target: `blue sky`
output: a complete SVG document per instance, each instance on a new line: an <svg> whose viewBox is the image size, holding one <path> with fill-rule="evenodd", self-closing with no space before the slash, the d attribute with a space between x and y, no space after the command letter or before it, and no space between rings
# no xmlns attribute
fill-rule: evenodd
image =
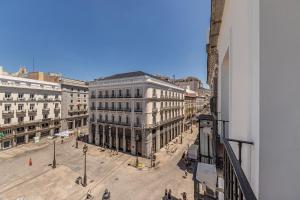
<svg viewBox="0 0 300 200"><path fill-rule="evenodd" d="M16 71L21 64L32 70L33 55L35 58L35 70L42 71L59 72L68 77L85 80L91 80L98 77L123 72L141 70L149 73L180 77L191 75L199 77L206 82L206 55L205 48L209 26L210 8L210 0L1 0L0 5L0 65L4 66L7 71Z"/></svg>

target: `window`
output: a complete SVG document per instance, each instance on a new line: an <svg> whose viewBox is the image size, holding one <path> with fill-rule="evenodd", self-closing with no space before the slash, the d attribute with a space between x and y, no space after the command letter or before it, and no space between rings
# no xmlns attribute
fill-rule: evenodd
<svg viewBox="0 0 300 200"><path fill-rule="evenodd" d="M23 104L19 104L18 106L18 110L21 111L23 110L24 105Z"/></svg>
<svg viewBox="0 0 300 200"><path fill-rule="evenodd" d="M33 110L35 106L34 104L30 104L30 110Z"/></svg>
<svg viewBox="0 0 300 200"><path fill-rule="evenodd" d="M153 94L154 98L156 95L156 90L157 89L153 88Z"/></svg>
<svg viewBox="0 0 300 200"><path fill-rule="evenodd" d="M108 109L108 102L105 102L105 108Z"/></svg>
<svg viewBox="0 0 300 200"><path fill-rule="evenodd" d="M99 114L99 120L102 121L102 114Z"/></svg>
<svg viewBox="0 0 300 200"><path fill-rule="evenodd" d="M126 102L126 109L129 109L129 102Z"/></svg>
<svg viewBox="0 0 300 200"><path fill-rule="evenodd" d="M23 99L24 95L25 94L19 93L18 96L19 99Z"/></svg>
<svg viewBox="0 0 300 200"><path fill-rule="evenodd" d="M44 94L44 99L47 99L48 97L48 95L46 94Z"/></svg>
<svg viewBox="0 0 300 200"><path fill-rule="evenodd" d="M55 108L59 108L59 104L57 103L55 103Z"/></svg>
<svg viewBox="0 0 300 200"><path fill-rule="evenodd" d="M129 118L130 117L126 116L126 124L129 124Z"/></svg>
<svg viewBox="0 0 300 200"><path fill-rule="evenodd" d="M18 122L24 122L24 117L18 117Z"/></svg>
<svg viewBox="0 0 300 200"><path fill-rule="evenodd" d="M9 104L5 104L5 111L10 111L11 109L11 105Z"/></svg>
<svg viewBox="0 0 300 200"><path fill-rule="evenodd" d="M59 95L57 93L55 96L55 99L58 99L59 97Z"/></svg>
<svg viewBox="0 0 300 200"><path fill-rule="evenodd" d="M114 109L115 105L113 101L112 104L112 109Z"/></svg>
<svg viewBox="0 0 300 200"><path fill-rule="evenodd" d="M71 103L73 103L73 100L71 100Z"/></svg>
<svg viewBox="0 0 300 200"><path fill-rule="evenodd" d="M34 96L34 94L30 94L30 99L34 99L35 94Z"/></svg>
<svg viewBox="0 0 300 200"><path fill-rule="evenodd" d="M119 116L119 123L123 122L122 121L122 116Z"/></svg>
<svg viewBox="0 0 300 200"><path fill-rule="evenodd" d="M139 98L140 94L140 89L136 89L136 96L138 96Z"/></svg>
<svg viewBox="0 0 300 200"><path fill-rule="evenodd" d="M48 105L47 103L44 103L43 108L46 109L47 109Z"/></svg>
<svg viewBox="0 0 300 200"><path fill-rule="evenodd" d="M5 98L9 99L10 97L11 99L11 93L5 93Z"/></svg>
<svg viewBox="0 0 300 200"><path fill-rule="evenodd" d="M43 119L48 119L48 115L46 114L44 114L43 117Z"/></svg>
<svg viewBox="0 0 300 200"><path fill-rule="evenodd" d="M35 116L34 118L34 116L29 116L29 120L32 121L34 121Z"/></svg>
<svg viewBox="0 0 300 200"><path fill-rule="evenodd" d="M74 106L72 104L70 107L71 112L72 111Z"/></svg>
<svg viewBox="0 0 300 200"><path fill-rule="evenodd" d="M116 91L112 90L112 97L115 97L115 92Z"/></svg>
<svg viewBox="0 0 300 200"><path fill-rule="evenodd" d="M55 118L58 118L59 117L59 113L57 111L55 114Z"/></svg>
<svg viewBox="0 0 300 200"><path fill-rule="evenodd" d="M105 97L108 97L108 91L106 89L105 93Z"/></svg>
<svg viewBox="0 0 300 200"><path fill-rule="evenodd" d="M129 97L130 95L130 90L128 89L126 89L126 96Z"/></svg>
<svg viewBox="0 0 300 200"><path fill-rule="evenodd" d="M118 105L119 110L121 110L122 106L122 104L123 103L119 102Z"/></svg>
<svg viewBox="0 0 300 200"><path fill-rule="evenodd" d="M137 116L136 121L136 125L139 126L140 124L140 120Z"/></svg>
<svg viewBox="0 0 300 200"><path fill-rule="evenodd" d="M115 120L115 118L113 114L112 116L112 122L116 121Z"/></svg>
<svg viewBox="0 0 300 200"><path fill-rule="evenodd" d="M152 118L153 124L156 124L156 115L152 115Z"/></svg>
<svg viewBox="0 0 300 200"><path fill-rule="evenodd" d="M99 97L101 98L102 96L102 91L99 91L98 96ZM85 95L84 96L85 98Z"/></svg>
<svg viewBox="0 0 300 200"><path fill-rule="evenodd" d="M105 121L108 121L108 115L106 113L105 117Z"/></svg>
<svg viewBox="0 0 300 200"><path fill-rule="evenodd" d="M4 118L4 124L10 124L11 122L11 118Z"/></svg>
<svg viewBox="0 0 300 200"><path fill-rule="evenodd" d="M122 90L119 90L119 97L123 96L122 95Z"/></svg>
<svg viewBox="0 0 300 200"><path fill-rule="evenodd" d="M136 104L136 108L137 110L141 110L140 106L140 102L137 102Z"/></svg>
<svg viewBox="0 0 300 200"><path fill-rule="evenodd" d="M70 96L73 97L73 94L71 92ZM93 95L93 94L92 93L92 95Z"/></svg>
<svg viewBox="0 0 300 200"><path fill-rule="evenodd" d="M153 102L153 109L156 109L156 102Z"/></svg>

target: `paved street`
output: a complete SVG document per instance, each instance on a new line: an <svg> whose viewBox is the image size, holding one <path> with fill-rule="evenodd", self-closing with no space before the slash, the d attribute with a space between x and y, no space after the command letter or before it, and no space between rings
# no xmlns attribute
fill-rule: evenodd
<svg viewBox="0 0 300 200"><path fill-rule="evenodd" d="M139 159L146 166L142 169L137 169L128 164L134 163L136 158L130 155L121 153L112 156L109 150L102 152L98 147L90 145L87 156L87 166L88 186L85 188L75 183L76 178L83 175L83 156L82 149L83 143L79 142L79 149L74 149L74 138L66 139L62 145L59 139L56 143L56 152L57 168L53 170L49 164L52 164L53 154L53 148L52 141L48 140L44 141L40 144L31 144L6 151L0 152L0 168L1 172L0 187L0 200L14 200L22 196L24 200L65 199L84 199L88 190L91 189L92 194L99 198L103 193L106 188L110 190L112 199L122 199L126 200L131 199L161 199L165 189L171 189L174 196L179 198L184 191L188 193L188 197L192 198L193 192L193 186L192 175L189 174L187 180L183 178L184 171L178 164L181 158L182 152L187 149L187 145L193 143L196 136L194 130L194 134L185 133L183 143L170 145L169 149L172 150L178 149L174 153L168 152L163 148L157 155L159 163L156 169L149 169L150 161L146 159ZM29 158L32 158L32 166L29 166Z"/></svg>

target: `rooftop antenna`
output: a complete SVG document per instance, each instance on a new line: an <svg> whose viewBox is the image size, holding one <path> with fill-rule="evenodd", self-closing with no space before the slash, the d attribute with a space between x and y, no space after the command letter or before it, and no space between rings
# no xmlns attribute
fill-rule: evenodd
<svg viewBox="0 0 300 200"><path fill-rule="evenodd" d="M32 69L34 73L35 69L35 64L34 55L33 57L33 66L32 64L33 69Z"/></svg>

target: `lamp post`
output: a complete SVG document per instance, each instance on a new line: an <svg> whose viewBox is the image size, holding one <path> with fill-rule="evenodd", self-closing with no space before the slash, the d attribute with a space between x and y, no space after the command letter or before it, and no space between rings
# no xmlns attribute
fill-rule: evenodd
<svg viewBox="0 0 300 200"><path fill-rule="evenodd" d="M76 139L75 148L78 148L78 123L77 126ZM75 126L76 124L76 119L75 121Z"/></svg>
<svg viewBox="0 0 300 200"><path fill-rule="evenodd" d="M53 159L52 168L55 169L56 167L56 151L55 144L55 140L53 140L53 143L54 147L53 145L54 149Z"/></svg>
<svg viewBox="0 0 300 200"><path fill-rule="evenodd" d="M138 162L138 157L137 144L139 140L139 134L136 134L136 138L135 136L136 142L136 167L138 167L139 161Z"/></svg>
<svg viewBox="0 0 300 200"><path fill-rule="evenodd" d="M86 169L86 154L88 150L88 146L85 144L83 148L84 158L84 173L82 186L85 187L87 186L87 182Z"/></svg>

